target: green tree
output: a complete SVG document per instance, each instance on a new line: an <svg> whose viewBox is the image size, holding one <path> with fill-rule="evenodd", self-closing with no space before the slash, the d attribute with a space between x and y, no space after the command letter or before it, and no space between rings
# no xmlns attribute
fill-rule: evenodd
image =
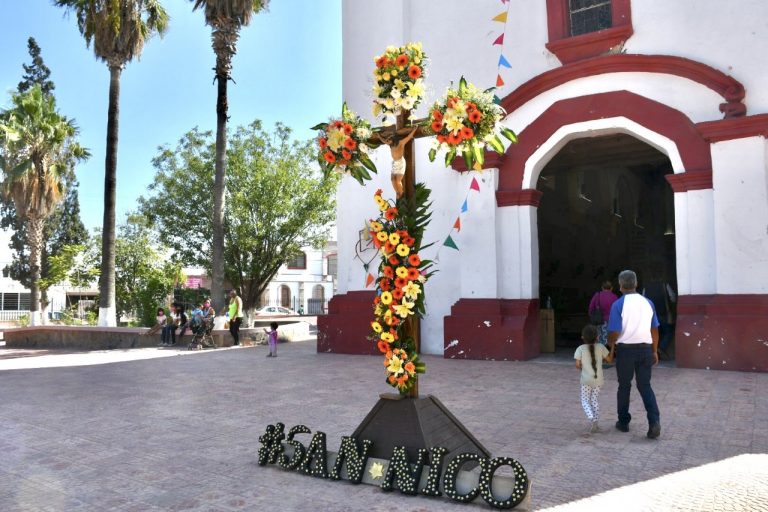
<svg viewBox="0 0 768 512"><path fill-rule="evenodd" d="M224 231L225 211L225 179L227 172L227 131L228 109L227 86L231 78L232 58L236 52L236 47L241 27L249 25L253 14L266 8L270 0L191 0L194 4L193 9L204 8L206 23L212 30L212 46L216 56L215 77L218 86L216 110L217 114L215 171L213 192L212 267L212 297L214 309L220 310L224 303L224 294L225 262L224 247L225 235Z"/></svg>
<svg viewBox="0 0 768 512"><path fill-rule="evenodd" d="M56 109L54 97L43 94L40 84L35 84L28 92L12 94L12 107L0 113L0 166L4 175L2 190L4 196L13 202L18 216L24 220L29 248L30 285L31 295L30 315L33 326L40 322L40 282L45 223L62 197L64 176L72 173L75 162L89 157L88 151L79 145L76 140L78 130L74 122L61 115Z"/></svg>
<svg viewBox="0 0 768 512"><path fill-rule="evenodd" d="M48 305L47 290L51 285L48 276L50 255L55 254L63 244L81 244L87 240L87 233L79 215L79 205L76 180L73 172L66 172L63 177L63 183L66 195L63 202L58 204L45 224L43 232L44 241L41 259L40 305L42 311ZM27 288L31 288L31 276L29 250L25 221L17 213L12 200L0 194L0 227L12 231L10 246L13 252L13 262L5 268L11 278L18 281ZM17 88L20 93L28 91L37 83L44 94L51 95L56 86L50 79L50 70L43 61L41 51L34 38L30 37L28 41L28 49L32 60L29 65L23 64L25 73Z"/></svg>
<svg viewBox="0 0 768 512"><path fill-rule="evenodd" d="M311 143L292 141L290 129L278 124L272 134L264 131L259 120L245 127L239 127L229 139L227 189L225 217L226 277L242 294L245 309L251 309L256 305L261 294L282 265L297 254L302 246L321 246L327 239L329 222L333 221L335 205L334 195L338 177L335 173L325 176L317 170ZM173 251L175 260L210 269L212 221L209 214L213 187L211 179L215 170L216 148L211 133L194 129L185 135L174 150L163 148L153 162L157 172L147 197L139 198L140 212L150 220L158 233L161 243Z"/></svg>
<svg viewBox="0 0 768 512"><path fill-rule="evenodd" d="M158 250L145 220L139 216L133 215L128 218L127 222L119 227L119 236L116 242L116 294L118 315L134 315L141 320L142 325L149 326L154 325L157 307L166 305L168 296L173 293L174 286L182 280L181 265L177 262L173 262L163 257Z"/></svg>
<svg viewBox="0 0 768 512"><path fill-rule="evenodd" d="M35 84L39 84L43 93L47 95L51 95L55 87L54 83L49 79L51 71L45 64L42 58L40 48L33 37L29 37L28 42L28 49L29 53L32 58L32 62L28 65L22 64L25 73L17 87L18 92L25 93Z"/></svg>
<svg viewBox="0 0 768 512"><path fill-rule="evenodd" d="M155 33L164 33L168 22L168 15L158 0L55 0L56 5L75 13L79 30L89 47L92 42L95 56L106 63L110 73L109 100L106 145L104 201L102 244L102 270L100 282L99 326L116 326L115 293L115 232L116 182L120 81L121 72L127 63L139 56L146 41Z"/></svg>

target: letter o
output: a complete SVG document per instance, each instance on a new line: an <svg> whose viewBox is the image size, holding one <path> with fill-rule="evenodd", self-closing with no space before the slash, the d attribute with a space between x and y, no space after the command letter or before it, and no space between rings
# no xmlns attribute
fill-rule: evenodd
<svg viewBox="0 0 768 512"><path fill-rule="evenodd" d="M495 508L502 509L508 509L517 506L526 497L528 490L528 478L526 472L520 463L509 457L497 457L490 460L486 459L481 462L482 468L480 475L479 484L480 495L487 504ZM496 471L500 467L505 465L510 466L514 472L514 486L511 494L506 500L498 500L493 496L492 489L492 481Z"/></svg>

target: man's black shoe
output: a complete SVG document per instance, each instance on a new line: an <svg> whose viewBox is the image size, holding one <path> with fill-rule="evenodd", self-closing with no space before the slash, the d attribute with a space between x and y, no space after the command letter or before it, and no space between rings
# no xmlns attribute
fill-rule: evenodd
<svg viewBox="0 0 768 512"><path fill-rule="evenodd" d="M616 429L622 432L629 432L629 429L628 424L625 424L619 421L617 421L615 425Z"/></svg>
<svg viewBox="0 0 768 512"><path fill-rule="evenodd" d="M647 433L647 437L650 439L655 439L659 437L660 435L661 429L660 424L654 424L649 426L649 429Z"/></svg>

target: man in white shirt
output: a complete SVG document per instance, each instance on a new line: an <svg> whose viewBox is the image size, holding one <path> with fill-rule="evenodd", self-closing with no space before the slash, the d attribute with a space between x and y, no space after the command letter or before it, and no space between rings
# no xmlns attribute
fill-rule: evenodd
<svg viewBox="0 0 768 512"><path fill-rule="evenodd" d="M610 348L616 347L616 367L619 385L617 395L618 420L615 427L622 432L628 432L631 419L629 410L631 383L634 376L646 410L649 427L647 437L654 439L660 435L660 415L655 395L651 386L652 367L658 363L658 329L659 323L653 303L636 292L637 282L636 274L630 270L620 272L618 279L622 297L612 304L608 325L608 343Z"/></svg>

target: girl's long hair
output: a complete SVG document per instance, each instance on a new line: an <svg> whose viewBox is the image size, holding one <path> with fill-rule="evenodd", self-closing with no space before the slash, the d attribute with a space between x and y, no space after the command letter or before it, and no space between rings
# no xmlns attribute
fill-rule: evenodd
<svg viewBox="0 0 768 512"><path fill-rule="evenodd" d="M582 331L581 335L584 342L589 345L589 349L592 365L593 370L596 378L597 378L597 361L595 355L595 344L598 338L598 334L596 326L590 324L585 326Z"/></svg>

